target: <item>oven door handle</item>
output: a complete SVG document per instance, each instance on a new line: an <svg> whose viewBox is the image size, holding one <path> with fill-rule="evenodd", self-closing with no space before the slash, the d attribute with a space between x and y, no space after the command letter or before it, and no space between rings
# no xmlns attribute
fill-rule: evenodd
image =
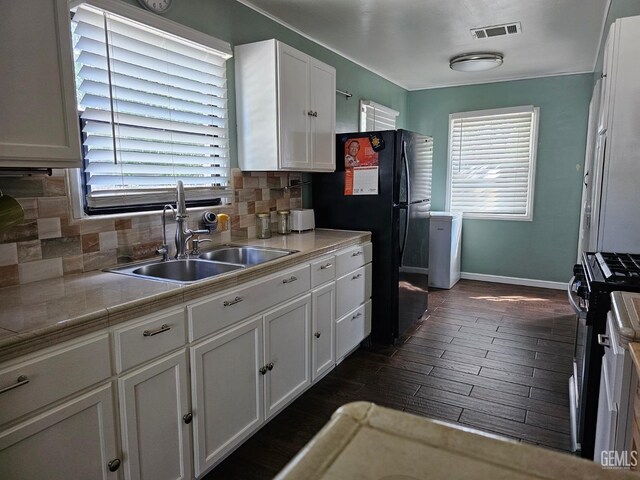
<svg viewBox="0 0 640 480"><path fill-rule="evenodd" d="M573 276L568 283L567 289L568 299L576 314L576 315L580 315L586 313L586 310L581 308L575 300L572 294L572 287L574 283L575 279L575 276Z"/></svg>

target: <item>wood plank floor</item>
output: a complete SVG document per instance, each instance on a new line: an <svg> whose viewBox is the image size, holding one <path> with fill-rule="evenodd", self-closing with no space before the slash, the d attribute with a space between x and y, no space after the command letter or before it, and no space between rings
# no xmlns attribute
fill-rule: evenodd
<svg viewBox="0 0 640 480"><path fill-rule="evenodd" d="M380 405L501 435L516 440L562 451L569 449L568 390L567 382L571 371L575 321L563 291L462 280L453 289L430 291L428 312L393 346L376 346L359 349L264 427L209 474L205 479L271 479L313 436L329 419L332 413L342 404L358 400L370 401Z"/></svg>

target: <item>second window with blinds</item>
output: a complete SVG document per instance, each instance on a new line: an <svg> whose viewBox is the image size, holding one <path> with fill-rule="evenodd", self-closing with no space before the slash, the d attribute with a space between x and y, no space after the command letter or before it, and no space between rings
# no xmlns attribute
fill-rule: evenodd
<svg viewBox="0 0 640 480"><path fill-rule="evenodd" d="M465 218L516 220L532 221L533 217L533 200L539 108L531 106L456 113L450 115L447 196L447 209L464 213Z"/></svg>

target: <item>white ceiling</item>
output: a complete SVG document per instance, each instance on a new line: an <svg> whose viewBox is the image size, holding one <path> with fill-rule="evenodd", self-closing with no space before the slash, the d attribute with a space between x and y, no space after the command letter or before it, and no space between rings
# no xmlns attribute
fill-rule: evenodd
<svg viewBox="0 0 640 480"><path fill-rule="evenodd" d="M593 71L605 18L610 0L238 0L349 59L409 90L478 83ZM449 70L449 59L455 55L479 51L490 51L504 54L504 65L488 72L465 73ZM470 29L521 21L521 34L475 40L470 33Z"/></svg>

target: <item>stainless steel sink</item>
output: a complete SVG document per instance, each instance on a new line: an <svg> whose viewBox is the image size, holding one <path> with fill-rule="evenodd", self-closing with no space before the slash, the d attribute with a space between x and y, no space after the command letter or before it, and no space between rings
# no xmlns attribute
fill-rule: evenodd
<svg viewBox="0 0 640 480"><path fill-rule="evenodd" d="M236 264L241 264L246 266L259 264L289 255L298 251L292 250L277 249L264 247L240 246L227 245L202 253L198 258L209 260L225 262Z"/></svg>
<svg viewBox="0 0 640 480"><path fill-rule="evenodd" d="M159 261L155 260L151 262L141 263L108 269L106 271L143 278L186 284L195 282L240 269L244 268L244 265L203 260L204 259L185 259L179 260Z"/></svg>

